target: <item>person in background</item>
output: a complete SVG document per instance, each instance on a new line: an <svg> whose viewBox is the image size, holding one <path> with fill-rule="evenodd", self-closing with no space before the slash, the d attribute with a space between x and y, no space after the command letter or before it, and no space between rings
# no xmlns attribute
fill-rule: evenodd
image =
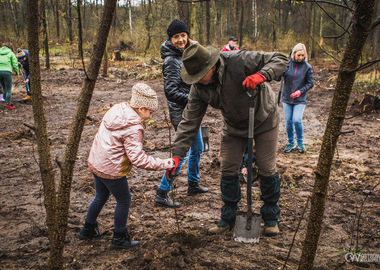
<svg viewBox="0 0 380 270"><path fill-rule="evenodd" d="M280 197L280 187L281 181L276 168L276 159L278 135L278 129L280 118L275 95L269 84L265 83L281 76L286 69L287 57L277 52L267 53L240 50L233 54L221 52L213 46L204 47L199 44L193 44L184 51L181 75L183 81L192 85L189 95L188 103L182 115L182 119L177 130L172 152L174 158L183 159L197 132L207 109L208 105L220 110L224 120L223 124L220 154L221 158L221 197L224 203L219 223L208 230L210 234L219 234L232 229L235 224L238 204L241 198L240 180L238 175L243 155L248 144L249 112L249 99L247 91L255 98L254 137L256 153L256 161L260 178L261 199L265 202L260 211L264 220L266 236L276 236L279 232L278 221L280 209L277 203ZM167 170L170 175L177 169L177 163L174 168Z"/></svg>
<svg viewBox="0 0 380 270"><path fill-rule="evenodd" d="M223 47L221 51L223 52L228 51L235 51L239 50L237 46L237 41L238 41L236 37L232 36L228 39L228 44L227 44Z"/></svg>
<svg viewBox="0 0 380 270"><path fill-rule="evenodd" d="M118 249L129 249L140 245L140 241L133 241L130 236L126 227L131 199L130 189L128 185L127 176L130 172L133 166L144 169L153 170L163 170L174 167L174 162L172 158L166 159L155 158L146 154L143 149L144 127L143 122L151 118L153 113L158 108L158 102L156 93L147 84L139 83L132 87L132 96L129 104L125 102L114 105L104 116L93 142L88 159L88 166L93 175L95 183L95 196L88 208L85 220L85 224L78 234L78 237L83 240L97 238L103 235L98 231L97 217L111 194L115 197L117 203L114 214L114 232L111 245L111 248Z"/></svg>
<svg viewBox="0 0 380 270"><path fill-rule="evenodd" d="M173 126L176 132L179 122L181 121L182 113L188 102L188 97L190 89L190 85L182 81L180 74L182 65L182 54L185 49L195 42L189 38L189 30L186 24L182 20L174 19L167 28L168 39L161 45L161 56L164 60L163 67L164 89L168 104L170 119ZM188 183L188 195L194 195L207 192L209 190L199 185L200 178L199 171L199 166L201 155L203 151L203 143L201 133L200 127L185 158L182 162L177 161L179 165L174 175L178 175L180 169L188 159L187 177ZM168 194L172 187L170 181L164 173L160 185L157 190L157 194L155 198L155 204L167 207L179 207L181 203L175 202L175 204Z"/></svg>
<svg viewBox="0 0 380 270"><path fill-rule="evenodd" d="M12 87L12 71L14 70L17 76L19 72L19 68L16 56L13 52L13 47L11 43L3 43L0 49L0 83L3 88L3 97L6 102L6 107L9 111L15 108L11 101L12 91L11 93Z"/></svg>
<svg viewBox="0 0 380 270"><path fill-rule="evenodd" d="M28 50L18 48L17 51L17 57L20 67L22 67L24 71L23 77L25 86L26 88L26 94L28 95L21 100L26 101L32 100L31 99L30 81L29 64L29 54Z"/></svg>
<svg viewBox="0 0 380 270"><path fill-rule="evenodd" d="M307 62L308 58L305 44L299 43L293 48L286 72L282 75L284 79L284 84L283 88L282 101L285 118L288 143L284 149L285 154L296 148L294 137L294 129L296 133L298 150L301 154L307 151L303 141L303 126L302 119L307 101L307 93L314 85L314 79L313 70L310 64Z"/></svg>

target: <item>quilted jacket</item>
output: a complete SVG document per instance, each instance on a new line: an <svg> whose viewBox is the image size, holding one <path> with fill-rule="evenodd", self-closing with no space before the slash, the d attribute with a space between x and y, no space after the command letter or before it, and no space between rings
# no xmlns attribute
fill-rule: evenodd
<svg viewBox="0 0 380 270"><path fill-rule="evenodd" d="M170 119L176 130L178 125L181 120L183 110L186 106L188 100L188 96L190 89L190 85L183 82L180 75L181 71L182 63L182 51L175 47L171 45L170 41L168 40L161 45L161 56L164 60L163 67L164 87L165 93L168 103Z"/></svg>
<svg viewBox="0 0 380 270"><path fill-rule="evenodd" d="M128 103L120 103L115 105L104 115L98 131L94 139L90 152L88 160L88 166L91 172L100 177L108 179L117 179L127 175L131 170L133 165L139 168L154 170L163 170L165 167L165 161L159 158L155 158L147 155L143 149L144 128L140 116L130 107Z"/></svg>

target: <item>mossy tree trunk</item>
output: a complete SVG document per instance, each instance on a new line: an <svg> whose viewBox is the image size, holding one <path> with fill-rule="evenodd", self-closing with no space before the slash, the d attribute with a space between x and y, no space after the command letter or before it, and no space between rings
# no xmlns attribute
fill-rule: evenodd
<svg viewBox="0 0 380 270"><path fill-rule="evenodd" d="M345 51L342 63L339 72L334 95L324 135L317 166L315 183L311 199L311 207L306 236L299 265L299 270L312 270L317 248L324 214L327 191L332 163L338 139L341 133L341 130L356 73L354 71L358 66L359 59L360 59L363 47L368 35L374 11L375 0L356 0L354 9L353 26Z"/></svg>
<svg viewBox="0 0 380 270"><path fill-rule="evenodd" d="M63 254L64 242L66 234L70 201L70 194L74 167L83 128L97 78L106 46L106 44L117 0L105 0L104 10L98 30L96 40L78 101L69 136L64 157L61 167L61 176L57 193L54 182L54 173L52 168L50 150L47 134L46 121L44 114L40 78L38 40L39 25L38 8L38 0L29 0L28 17L28 23L29 27L28 36L28 43L30 51L30 65L33 91L32 96L33 112L35 122L40 171L44 189L45 205L47 216L47 222L49 237L50 253L48 265L49 269L63 269Z"/></svg>

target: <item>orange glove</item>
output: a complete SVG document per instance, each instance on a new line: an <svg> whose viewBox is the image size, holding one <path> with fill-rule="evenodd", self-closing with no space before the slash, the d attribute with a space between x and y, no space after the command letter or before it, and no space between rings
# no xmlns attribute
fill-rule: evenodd
<svg viewBox="0 0 380 270"><path fill-rule="evenodd" d="M244 86L249 89L255 90L256 86L261 83L265 82L266 80L265 76L260 73L256 73L254 74L246 77L246 78L243 82L243 86Z"/></svg>
<svg viewBox="0 0 380 270"><path fill-rule="evenodd" d="M296 91L289 96L294 99L295 98L299 97L301 94L301 92L302 91L298 90Z"/></svg>
<svg viewBox="0 0 380 270"><path fill-rule="evenodd" d="M166 170L165 173L166 179L169 180L176 170L178 168L180 160L178 157L174 157L172 158L174 162L174 167Z"/></svg>

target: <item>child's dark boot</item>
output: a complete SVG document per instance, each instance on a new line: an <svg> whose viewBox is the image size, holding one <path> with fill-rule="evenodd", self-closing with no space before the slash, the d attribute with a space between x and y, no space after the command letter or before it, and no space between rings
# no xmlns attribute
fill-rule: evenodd
<svg viewBox="0 0 380 270"><path fill-rule="evenodd" d="M79 239L83 240L87 240L95 238L98 238L102 236L103 235L99 232L98 225L97 223L93 224L91 224L86 221L84 225L80 231L77 235Z"/></svg>
<svg viewBox="0 0 380 270"><path fill-rule="evenodd" d="M127 229L123 232L119 232L121 233L115 232L114 231L113 240L112 238L111 248L114 249L128 249L140 246L140 242L131 240L131 238L129 234Z"/></svg>

